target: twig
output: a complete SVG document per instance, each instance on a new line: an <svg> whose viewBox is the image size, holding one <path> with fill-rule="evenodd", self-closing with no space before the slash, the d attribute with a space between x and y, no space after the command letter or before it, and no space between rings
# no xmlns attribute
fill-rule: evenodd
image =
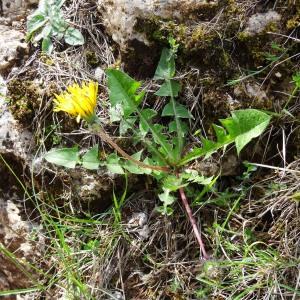
<svg viewBox="0 0 300 300"><path fill-rule="evenodd" d="M183 204L188 216L194 232L194 234L196 238L200 248L204 260L208 260L209 258L209 256L206 251L205 248L203 241L194 217L190 206L187 199L183 188L181 187L179 190L180 196Z"/></svg>
<svg viewBox="0 0 300 300"><path fill-rule="evenodd" d="M287 168L276 167L274 166L262 164L249 162L249 164L253 165L254 166L266 168L272 169L280 171L293 173L298 174L300 174L300 171Z"/></svg>

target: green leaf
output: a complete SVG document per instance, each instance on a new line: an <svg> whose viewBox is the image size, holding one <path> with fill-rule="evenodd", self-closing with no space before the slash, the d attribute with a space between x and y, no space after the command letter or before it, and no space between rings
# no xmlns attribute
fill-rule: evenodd
<svg viewBox="0 0 300 300"><path fill-rule="evenodd" d="M98 149L98 145L95 145L95 146L85 153L85 154L82 158L82 166L87 169L92 170L97 170L100 164Z"/></svg>
<svg viewBox="0 0 300 300"><path fill-rule="evenodd" d="M40 33L35 35L33 41L33 42L37 42L44 38L50 38L52 33L52 27L50 23L48 23L41 31Z"/></svg>
<svg viewBox="0 0 300 300"><path fill-rule="evenodd" d="M65 31L64 38L66 43L70 45L83 45L85 42L84 38L80 31L79 30L72 27L70 27Z"/></svg>
<svg viewBox="0 0 300 300"><path fill-rule="evenodd" d="M192 116L189 112L184 105L177 103L179 102L174 101L175 103L175 111L174 111L172 102L169 102L164 108L162 112L162 116L175 116L175 115L179 118L192 118Z"/></svg>
<svg viewBox="0 0 300 300"><path fill-rule="evenodd" d="M42 51L50 55L53 50L53 44L50 37L45 37L42 42Z"/></svg>
<svg viewBox="0 0 300 300"><path fill-rule="evenodd" d="M107 69L106 73L108 77L109 95L110 100L113 107L120 103L123 105L124 117L127 118L134 112L137 113L144 127L149 129L157 143L163 148L165 153L170 153L171 148L166 139L153 125L142 113L138 108L138 106L141 102L144 96L144 92L136 94L139 87L140 87L140 83L136 81L126 74L121 71L112 69Z"/></svg>
<svg viewBox="0 0 300 300"><path fill-rule="evenodd" d="M166 216L170 216L172 215L174 211L171 207L167 206L158 206L156 210L161 214Z"/></svg>
<svg viewBox="0 0 300 300"><path fill-rule="evenodd" d="M157 115L157 112L155 110L151 109L145 109L141 111L141 113L144 118L144 120L146 120L150 121L153 117ZM150 129L148 125L149 123L150 122L146 122L142 120L141 121L139 125L140 132L143 138L144 137L145 137L149 130Z"/></svg>
<svg viewBox="0 0 300 300"><path fill-rule="evenodd" d="M169 80L170 84L168 84L168 82L163 83L160 88L155 94L155 95L160 96L170 96L177 97L181 89L181 86L177 81L173 80Z"/></svg>
<svg viewBox="0 0 300 300"><path fill-rule="evenodd" d="M69 148L53 149L47 153L46 153L44 157L48 162L69 168L75 168L76 164L80 162L78 147L73 147L75 148Z"/></svg>
<svg viewBox="0 0 300 300"><path fill-rule="evenodd" d="M163 193L158 195L158 196L160 200L161 201L162 201L164 206L167 206L172 204L176 201L176 197L175 197L169 193L172 192L168 189L163 189Z"/></svg>
<svg viewBox="0 0 300 300"><path fill-rule="evenodd" d="M111 123L112 122L118 122L122 120L123 114L123 109L121 104L118 104L114 106L109 108L109 114Z"/></svg>
<svg viewBox="0 0 300 300"><path fill-rule="evenodd" d="M120 158L114 153L113 153L109 155L106 160L106 165L108 169L111 173L118 174L124 174L124 171L120 163Z"/></svg>
<svg viewBox="0 0 300 300"><path fill-rule="evenodd" d="M137 118L135 117L131 117L126 119L121 119L119 126L119 131L121 136L125 135L128 130L134 127L134 123L136 122Z"/></svg>
<svg viewBox="0 0 300 300"><path fill-rule="evenodd" d="M39 12L45 15L48 15L49 11L49 7L50 9L51 5L55 5L56 4L51 1L47 0L41 0L39 1L38 10L37 8L36 12Z"/></svg>
<svg viewBox="0 0 300 300"><path fill-rule="evenodd" d="M180 88L179 84L175 81L171 79L165 79L165 82L161 88L158 92L159 95L165 95L170 96L170 102L163 108L162 116L174 116L175 118L177 136L174 141L175 147L171 154L172 159L173 157L173 163L177 164L180 159L184 144L184 134L183 130L181 126L180 118L190 118L191 115L186 108L182 105L175 101L174 97L178 95ZM174 61L174 56L173 59Z"/></svg>
<svg viewBox="0 0 300 300"><path fill-rule="evenodd" d="M292 76L293 81L295 85L299 90L300 88L300 72L298 72Z"/></svg>
<svg viewBox="0 0 300 300"><path fill-rule="evenodd" d="M213 181L214 177L205 177L199 174L197 170L190 169L186 169L185 171L184 169L184 173L180 174L181 179L183 179L193 183L196 183L202 185L207 185L211 183Z"/></svg>
<svg viewBox="0 0 300 300"><path fill-rule="evenodd" d="M153 135L153 138L154 142L163 147L162 148L162 149L165 156L168 157L171 153L172 149L172 145L169 144L167 139L163 132L165 128L164 126L159 124L156 124L152 126L152 128L155 133L155 135Z"/></svg>
<svg viewBox="0 0 300 300"><path fill-rule="evenodd" d="M37 13L32 15L28 17L27 26L27 31L31 34L33 33L44 26L48 21L48 19L43 15L38 12Z"/></svg>
<svg viewBox="0 0 300 300"><path fill-rule="evenodd" d="M238 154L240 154L240 151L253 139L261 135L270 123L271 117L265 113L252 109L246 110L240 110L232 113L232 117L234 121L234 125L235 129L232 132L237 133L236 128L239 128L237 137L235 139L235 143L237 150ZM230 128L226 128L231 136Z"/></svg>
<svg viewBox="0 0 300 300"><path fill-rule="evenodd" d="M257 137L262 134L267 127L271 119L269 115L261 111L253 109L248 109L244 110L240 110L232 112L232 117L225 119L220 121L223 127L218 126L214 125L213 127L216 133L217 141L211 141L204 138L201 139L203 145L202 148L196 148L194 149L180 161L180 165L183 165L202 156L206 157L206 158L219 149L224 148L231 143L235 143L238 154L251 140Z"/></svg>
<svg viewBox="0 0 300 300"><path fill-rule="evenodd" d="M130 173L135 174L151 174L151 170L146 168L143 168L138 165L135 163L129 160L127 160L123 165L124 169L128 170ZM143 150L140 151L132 155L131 157L139 161L141 160L141 157Z"/></svg>
<svg viewBox="0 0 300 300"><path fill-rule="evenodd" d="M127 117L136 111L137 107L143 99L144 93L139 93L141 94L136 95L137 91L140 87L141 84L133 79L129 76L123 72L118 70L113 69L109 69L105 71L108 77L109 96L112 107L114 107L118 104L123 105L124 117Z"/></svg>
<svg viewBox="0 0 300 300"><path fill-rule="evenodd" d="M163 181L163 188L164 190L168 190L173 192L176 191L182 187L186 186L187 185L182 182L182 178L174 175L168 175Z"/></svg>
<svg viewBox="0 0 300 300"><path fill-rule="evenodd" d="M171 121L169 124L168 128L168 132L170 133L177 132L177 128L176 121ZM182 137L183 137L188 133L189 129L188 125L184 122L183 123L180 119L180 125L182 129Z"/></svg>
<svg viewBox="0 0 300 300"><path fill-rule="evenodd" d="M154 79L170 79L174 77L175 73L175 62L173 50L165 48L162 51L162 52L159 63L154 76Z"/></svg>

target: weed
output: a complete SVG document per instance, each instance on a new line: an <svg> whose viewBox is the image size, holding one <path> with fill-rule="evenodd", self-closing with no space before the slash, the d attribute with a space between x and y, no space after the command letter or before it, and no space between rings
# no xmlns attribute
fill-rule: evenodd
<svg viewBox="0 0 300 300"><path fill-rule="evenodd" d="M40 0L38 9L32 14L28 17L27 28L28 33L27 40L30 40L36 43L42 40L42 51L51 54L53 48L53 44L51 39L55 37L56 39L60 40L64 37L65 42L70 45L80 45L84 44L84 38L80 31L69 25L69 23L64 19L63 14L61 9L63 4L64 4L65 0Z"/></svg>
<svg viewBox="0 0 300 300"><path fill-rule="evenodd" d="M171 49L163 49L160 60L155 73L154 79L162 82L155 96L170 98L169 102L165 105L161 113L162 118L169 121L168 125L154 123L153 120L159 117L157 112L150 108L139 109L145 95L145 91L139 91L141 84L119 70L109 68L106 73L108 77L109 96L113 113L112 117L114 121L123 121L123 127L121 131L125 132L130 129L133 133L133 140L142 142L145 148L130 156L115 143L102 129L100 120L95 115L96 94L92 92L93 96L83 97L84 101L78 106L80 96L88 86L93 86L93 83L83 84L81 88L77 85L68 88L68 92L56 96L56 106L53 110L62 110L74 116L83 117L88 123L92 132L98 135L121 155L121 158L115 153L110 154L104 162L99 161L97 145L80 158L78 148L53 150L44 157L49 161L67 167L74 168L78 163L86 167L88 162L88 169L96 169L101 165L106 165L110 172L122 174L126 171L136 174L150 174L159 181L163 192L158 195L163 205L157 209L164 215L171 215L173 211L171 207L176 199L173 193L178 191L191 223L204 258L208 257L205 251L203 243L183 188L192 183L206 186L194 202L198 202L201 198L213 185L215 181L213 177L205 178L196 171L188 168L189 163L201 157L207 158L220 149L225 149L230 144L234 142L238 153L254 138L259 136L266 128L270 121L270 116L263 112L251 109L232 112L232 116L219 122L224 126L212 125L218 139L214 141L202 138L202 148L197 147L185 154L184 148L187 142L186 136L188 127L184 120L194 118L184 105L175 100L179 95L181 88L180 84L175 78L175 60L177 49L175 41L170 39ZM119 222L117 201L114 197L116 217ZM126 123L126 130L123 128Z"/></svg>

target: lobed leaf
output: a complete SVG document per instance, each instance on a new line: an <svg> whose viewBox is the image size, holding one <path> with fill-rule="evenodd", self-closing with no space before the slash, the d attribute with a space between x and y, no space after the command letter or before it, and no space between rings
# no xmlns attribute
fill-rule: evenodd
<svg viewBox="0 0 300 300"><path fill-rule="evenodd" d="M172 50L167 48L164 48L162 51L161 57L154 76L154 79L163 79L165 80L173 78L175 74L175 61L174 54Z"/></svg>
<svg viewBox="0 0 300 300"><path fill-rule="evenodd" d="M206 158L219 149L224 148L229 144L234 142L235 143L238 154L240 154L241 150L253 139L257 137L262 134L267 127L271 119L269 115L261 111L253 109L246 109L232 112L232 116L226 119L220 120L223 127L215 125L213 127L216 133L217 141L213 141L203 138L201 140L203 145L202 148L196 148L194 149L180 161L180 165L183 165L202 156Z"/></svg>
<svg viewBox="0 0 300 300"><path fill-rule="evenodd" d="M174 100L175 105L175 109L173 109L173 105L172 102L169 102L164 108L162 112L162 116L177 116L177 118L192 118L192 116L185 106L175 101Z"/></svg>
<svg viewBox="0 0 300 300"><path fill-rule="evenodd" d="M181 85L176 81L172 79L168 82L163 83L160 88L155 94L155 95L160 96L170 96L177 97L181 89Z"/></svg>

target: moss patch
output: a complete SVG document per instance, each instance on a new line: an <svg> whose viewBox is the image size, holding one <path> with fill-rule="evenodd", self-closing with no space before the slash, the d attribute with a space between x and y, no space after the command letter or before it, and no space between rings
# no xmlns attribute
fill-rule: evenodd
<svg viewBox="0 0 300 300"><path fill-rule="evenodd" d="M8 90L9 106L12 113L15 118L16 119L27 127L31 125L36 113L43 102L41 89L37 84L29 80L14 79L8 82Z"/></svg>

